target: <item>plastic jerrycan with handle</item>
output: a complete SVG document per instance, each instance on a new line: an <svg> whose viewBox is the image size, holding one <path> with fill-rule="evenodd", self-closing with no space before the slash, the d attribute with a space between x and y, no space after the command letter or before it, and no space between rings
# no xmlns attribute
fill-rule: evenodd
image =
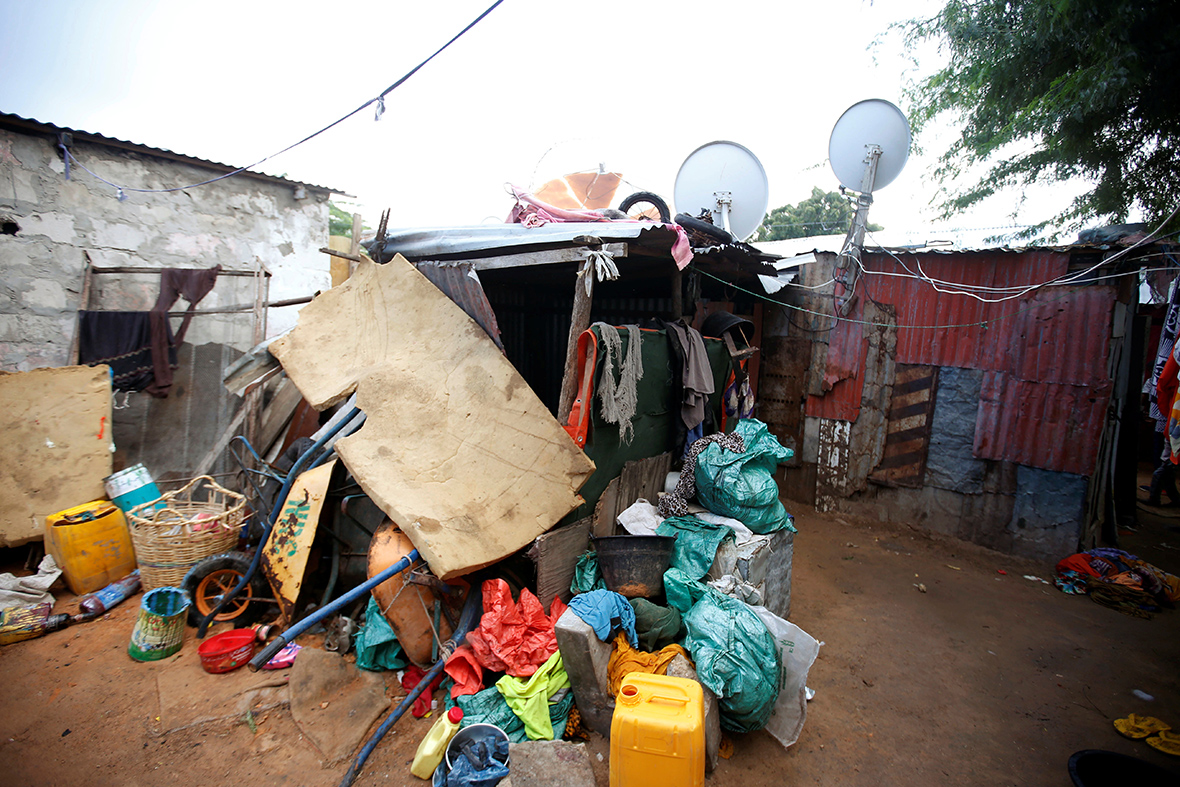
<svg viewBox="0 0 1180 787"><path fill-rule="evenodd" d="M437 720L420 743L411 766L411 773L419 778L429 780L441 762L448 744L460 728L464 712L458 706L454 706Z"/></svg>
<svg viewBox="0 0 1180 787"><path fill-rule="evenodd" d="M631 673L625 677L618 693L611 726L610 787L700 787L704 784L705 750L703 692L699 683L689 679L642 673Z"/></svg>

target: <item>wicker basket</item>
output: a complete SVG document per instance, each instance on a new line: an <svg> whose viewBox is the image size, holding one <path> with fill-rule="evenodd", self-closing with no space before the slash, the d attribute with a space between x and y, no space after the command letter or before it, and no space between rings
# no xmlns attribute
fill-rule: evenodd
<svg viewBox="0 0 1180 787"><path fill-rule="evenodd" d="M204 558L232 550L236 546L243 521L246 502L244 496L221 487L210 476L199 476L182 488L132 508L127 517L144 590L170 586L179 587L189 569ZM202 481L205 485L205 500L194 499Z"/></svg>

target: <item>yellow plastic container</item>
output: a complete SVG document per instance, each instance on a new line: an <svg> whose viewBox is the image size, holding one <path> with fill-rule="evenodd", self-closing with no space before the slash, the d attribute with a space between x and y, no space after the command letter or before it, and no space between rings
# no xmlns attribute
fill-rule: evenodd
<svg viewBox="0 0 1180 787"><path fill-rule="evenodd" d="M456 705L438 719L420 743L411 766L411 773L421 779L430 780L443 758L447 746L460 729L463 713L462 709Z"/></svg>
<svg viewBox="0 0 1180 787"><path fill-rule="evenodd" d="M73 593L80 595L100 589L134 571L137 564L125 514L109 500L98 500L58 512L46 517L45 547L63 571L64 578Z"/></svg>
<svg viewBox="0 0 1180 787"><path fill-rule="evenodd" d="M631 673L624 680L618 693L611 726L610 787L703 787L705 768L705 748L703 692L699 683L689 679L642 673Z"/></svg>

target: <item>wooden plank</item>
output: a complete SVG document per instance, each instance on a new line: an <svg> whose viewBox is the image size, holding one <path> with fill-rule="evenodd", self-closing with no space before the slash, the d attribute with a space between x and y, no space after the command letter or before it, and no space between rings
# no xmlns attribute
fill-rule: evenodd
<svg viewBox="0 0 1180 787"><path fill-rule="evenodd" d="M477 271L574 262L580 262L586 259L590 250L586 248L566 248L562 249L544 250L467 260ZM616 258L628 256L628 245L624 243L610 243L602 245L601 250ZM416 262L430 262L433 260L416 260Z"/></svg>
<svg viewBox="0 0 1180 787"><path fill-rule="evenodd" d="M89 310L93 281L93 264L88 252L83 250L85 261L82 286L79 303L79 311ZM79 364L80 342L80 315L76 315L73 335L68 360L69 365L75 365Z"/></svg>
<svg viewBox="0 0 1180 787"><path fill-rule="evenodd" d="M594 515L594 524L592 534L595 538L616 535L616 519L617 515L619 478L610 481L596 503Z"/></svg>
<svg viewBox="0 0 1180 787"><path fill-rule="evenodd" d="M264 410L256 448L264 457L291 420L296 407L303 397L289 378L284 377L280 382L270 402Z"/></svg>
<svg viewBox="0 0 1180 787"><path fill-rule="evenodd" d="M331 476L337 462L335 457L324 464L300 474L292 486L264 547L261 569L270 584L280 608L280 620L288 625L293 619L294 608L298 598Z"/></svg>
<svg viewBox="0 0 1180 787"><path fill-rule="evenodd" d="M115 267L94 267L92 271L96 274L161 274L163 268L138 267L130 266L119 266ZM223 270L219 273L219 277L229 276L234 277L252 277L257 274L252 270ZM187 270L206 270L203 268L193 268ZM264 274L270 276L269 271Z"/></svg>
<svg viewBox="0 0 1180 787"><path fill-rule="evenodd" d="M204 475L209 473L214 464L226 449L229 443L240 430L245 420L246 414L246 407L241 407L213 446L202 459L193 472L194 476Z"/></svg>
<svg viewBox="0 0 1180 787"><path fill-rule="evenodd" d="M666 478L671 468L672 460L671 451L656 456L630 462L625 464L620 475L617 497L616 516L641 498L645 499L654 505L658 502L658 494L664 490Z"/></svg>
<svg viewBox="0 0 1180 787"><path fill-rule="evenodd" d="M553 598L557 597L567 602L572 596L571 587L578 559L589 547L591 534L595 521L593 517L586 517L567 526L553 530L538 537L528 551L528 555L536 565L537 575L537 597L548 612Z"/></svg>
<svg viewBox="0 0 1180 787"><path fill-rule="evenodd" d="M559 422L564 424L568 421L577 392L578 373L577 364L577 341L582 332L589 328L592 297L586 286L584 277L594 275L591 261L587 261L583 266L580 275L575 279L573 304L567 342L564 370L559 399L557 418Z"/></svg>

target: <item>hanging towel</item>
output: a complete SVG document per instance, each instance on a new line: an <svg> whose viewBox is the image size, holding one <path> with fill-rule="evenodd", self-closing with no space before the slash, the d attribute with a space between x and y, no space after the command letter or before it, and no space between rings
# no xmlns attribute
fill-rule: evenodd
<svg viewBox="0 0 1180 787"><path fill-rule="evenodd" d="M196 305L211 291L221 270L221 265L206 269L162 269L159 298L150 313L153 380L146 390L151 395L160 398L166 397L172 384L172 370L175 366L174 349L183 342ZM172 338L168 314L169 310L181 295L189 302L189 307L176 334Z"/></svg>

